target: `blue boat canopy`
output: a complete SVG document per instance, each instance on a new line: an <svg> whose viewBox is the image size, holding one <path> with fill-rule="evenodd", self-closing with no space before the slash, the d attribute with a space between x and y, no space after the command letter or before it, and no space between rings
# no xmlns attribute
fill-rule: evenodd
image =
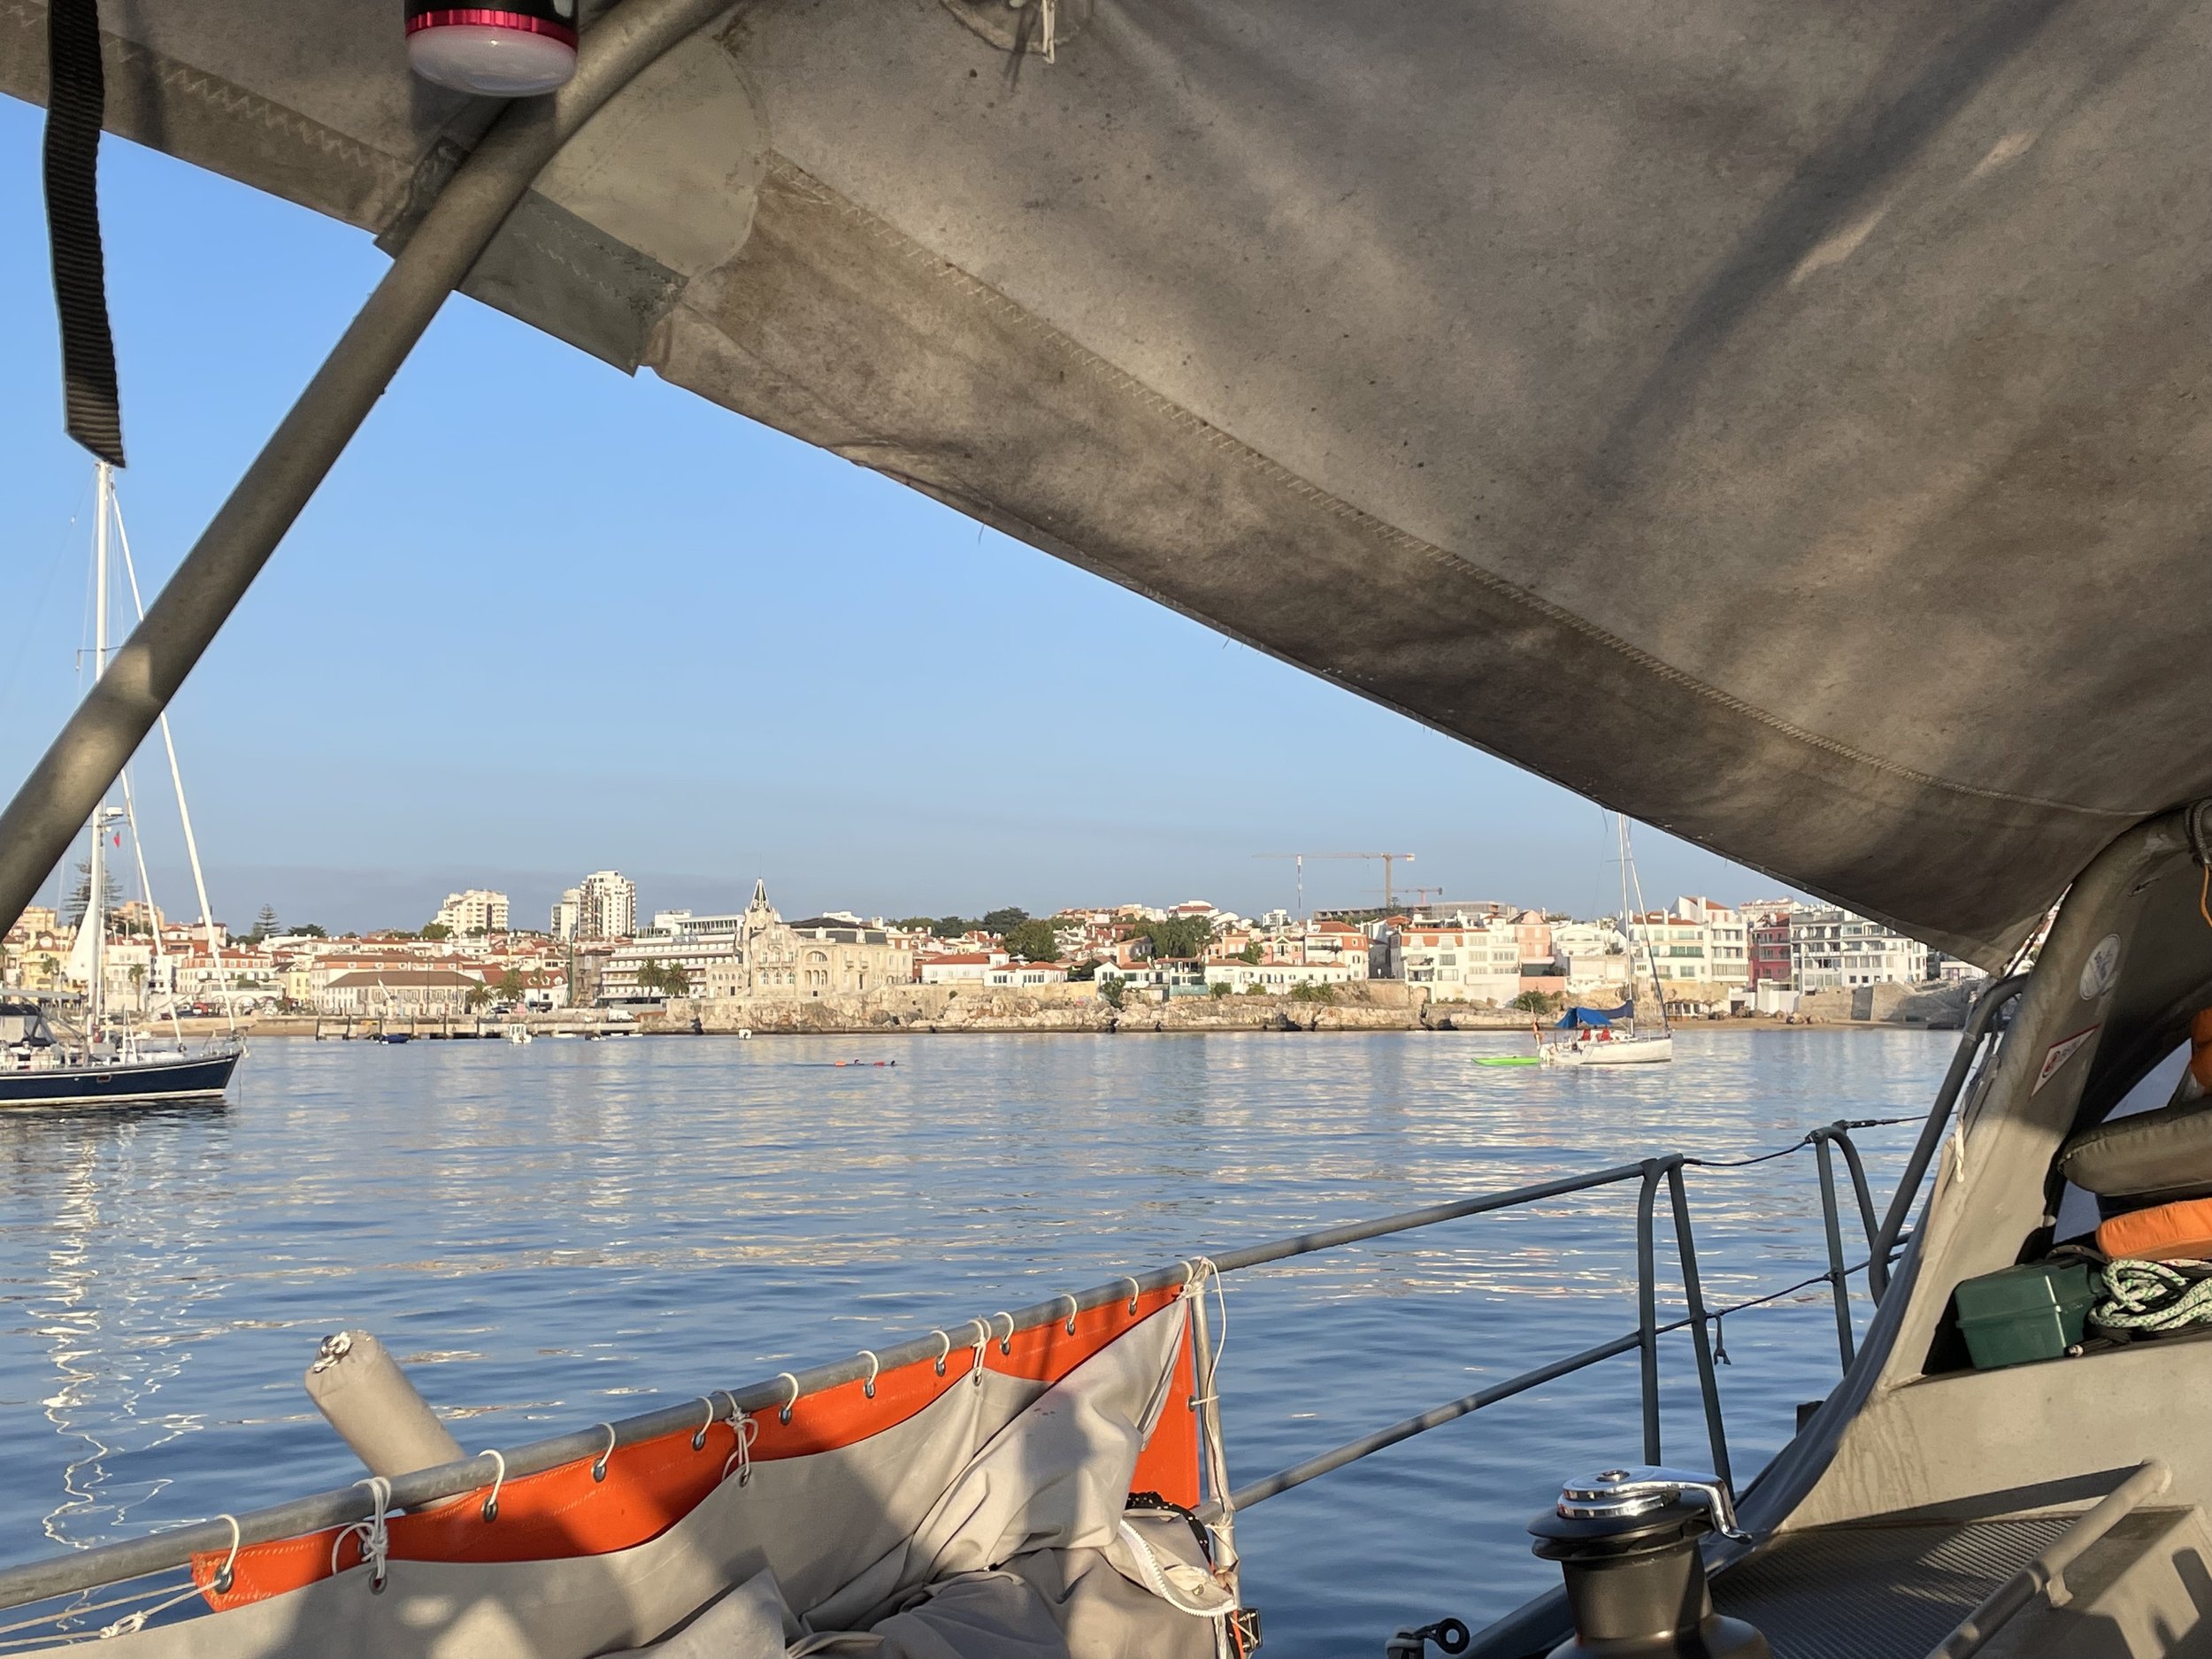
<svg viewBox="0 0 2212 1659"><path fill-rule="evenodd" d="M1609 1011L1585 1008L1570 1008L1555 1025L1558 1030L1609 1027L1617 1018L1632 1018L1629 1009L1623 1005Z"/></svg>

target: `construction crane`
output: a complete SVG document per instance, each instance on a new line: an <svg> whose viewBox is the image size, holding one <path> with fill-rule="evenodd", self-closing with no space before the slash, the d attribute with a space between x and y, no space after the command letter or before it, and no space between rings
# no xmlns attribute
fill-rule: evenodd
<svg viewBox="0 0 2212 1659"><path fill-rule="evenodd" d="M1356 852L1294 853L1276 853L1255 855L1257 858L1290 859L1295 864L1298 911L1302 918L1305 916L1302 887L1302 866L1307 859L1327 860L1356 859L1382 861L1384 907L1386 914L1394 908L1393 887L1394 865L1396 861L1412 862L1415 856L1411 852Z"/></svg>
<svg viewBox="0 0 2212 1659"><path fill-rule="evenodd" d="M1416 885L1408 890L1414 895L1415 909L1425 909L1431 897L1441 898L1447 890L1441 886ZM1388 895L1386 889L1386 902L1387 906Z"/></svg>

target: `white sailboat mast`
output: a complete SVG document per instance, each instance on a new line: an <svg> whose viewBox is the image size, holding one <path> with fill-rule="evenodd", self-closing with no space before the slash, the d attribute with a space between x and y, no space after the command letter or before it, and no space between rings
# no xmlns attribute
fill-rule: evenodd
<svg viewBox="0 0 2212 1659"><path fill-rule="evenodd" d="M1627 905L1632 882L1633 889L1634 914L1641 918L1646 902L1640 887L1640 879L1634 871L1629 830L1624 814L1617 814L1623 873L1624 907ZM1665 1004L1665 990L1657 973L1655 954L1646 928L1644 941L1646 957L1658 1005L1662 1033L1671 1031ZM1633 972L1633 939L1632 934L1631 951L1632 986Z"/></svg>
<svg viewBox="0 0 2212 1659"><path fill-rule="evenodd" d="M157 719L170 772L214 979L220 991L225 1017L232 1035L236 1035L234 1006L222 976L221 941L218 939L168 715L165 707ZM127 535L119 506L115 512L115 526L135 616L142 622L144 609Z"/></svg>
<svg viewBox="0 0 2212 1659"><path fill-rule="evenodd" d="M100 1032L104 1002L104 838L107 831L104 799L93 813L91 853L88 864L87 905L79 926L90 932L86 1030L88 1040L96 1041ZM96 685L104 674L108 649L108 534L112 488L111 468L104 461L96 463L93 678Z"/></svg>

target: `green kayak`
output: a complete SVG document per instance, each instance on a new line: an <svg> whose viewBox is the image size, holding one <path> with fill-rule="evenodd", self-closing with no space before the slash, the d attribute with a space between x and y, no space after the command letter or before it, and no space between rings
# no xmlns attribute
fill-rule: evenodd
<svg viewBox="0 0 2212 1659"><path fill-rule="evenodd" d="M1477 1057L1475 1064L1486 1066L1531 1066L1541 1064L1540 1056L1487 1056Z"/></svg>

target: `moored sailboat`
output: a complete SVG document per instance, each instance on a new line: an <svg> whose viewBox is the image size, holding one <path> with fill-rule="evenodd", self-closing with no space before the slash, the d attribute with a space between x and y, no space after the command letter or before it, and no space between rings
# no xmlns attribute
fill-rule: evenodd
<svg viewBox="0 0 2212 1659"><path fill-rule="evenodd" d="M1616 814L1621 876L1621 926L1627 949L1628 979L1626 1001L1613 1011L1570 1008L1559 1021L1553 1039L1539 1045L1543 1064L1560 1066L1617 1065L1672 1062L1674 1056L1671 1032L1666 1016L1663 988L1659 980L1647 935L1642 941L1658 1014L1657 1031L1638 1031L1635 1013L1638 980L1636 916L1641 911L1640 885L1635 875L1626 815ZM1636 902L1632 910L1630 902L1632 888Z"/></svg>
<svg viewBox="0 0 2212 1659"><path fill-rule="evenodd" d="M127 1012L111 1008L107 984L109 852L121 844L121 826L130 829L142 887L144 859L136 844L137 821L127 772L121 779L125 806L100 805L92 815L83 909L70 958L69 976L85 987L78 1026L60 1015L65 999L0 992L0 1107L144 1106L220 1099L243 1054L235 1034L197 1049L188 1048L175 1017L175 987L171 987L173 1046L157 1049ZM111 470L104 461L96 465L92 666L95 684L107 669L111 526L119 534L134 600L137 589L114 496ZM221 956L206 909L205 889L165 711L160 721L208 939L212 971L219 977ZM157 922L149 935L157 961L161 933ZM147 917L155 915L147 893Z"/></svg>

